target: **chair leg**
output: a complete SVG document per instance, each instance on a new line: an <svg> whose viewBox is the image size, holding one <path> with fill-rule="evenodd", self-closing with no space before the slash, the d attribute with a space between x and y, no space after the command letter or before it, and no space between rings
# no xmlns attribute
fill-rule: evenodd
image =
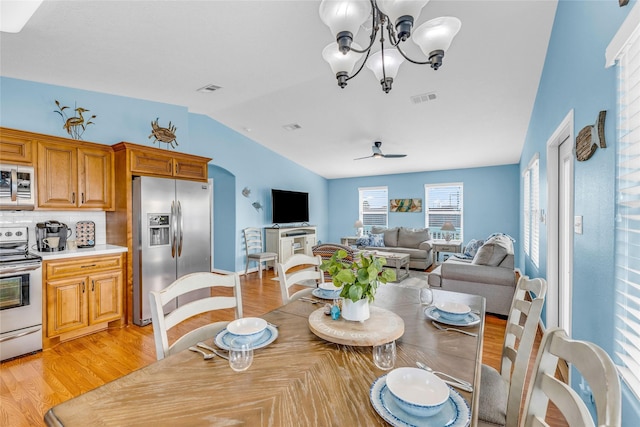
<svg viewBox="0 0 640 427"><path fill-rule="evenodd" d="M245 270L245 276L247 275L249 264L250 261L248 257L247 260Z"/></svg>
<svg viewBox="0 0 640 427"><path fill-rule="evenodd" d="M259 278L262 279L262 261L260 261L258 262Z"/></svg>

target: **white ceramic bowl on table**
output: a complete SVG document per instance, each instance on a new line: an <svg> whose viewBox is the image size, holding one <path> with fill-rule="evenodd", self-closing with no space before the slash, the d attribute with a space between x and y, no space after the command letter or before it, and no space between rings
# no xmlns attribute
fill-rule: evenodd
<svg viewBox="0 0 640 427"><path fill-rule="evenodd" d="M441 316L449 320L459 321L464 319L468 316L471 311L470 307L468 305L460 303L443 301L444 302L437 302L435 306Z"/></svg>
<svg viewBox="0 0 640 427"><path fill-rule="evenodd" d="M253 343L262 337L267 327L267 321L263 319L255 317L248 317L244 318L240 318L230 322L227 326L227 331L232 337L244 340L249 343Z"/></svg>
<svg viewBox="0 0 640 427"><path fill-rule="evenodd" d="M426 417L435 415L442 409L449 396L449 387L442 380L432 373L419 368L405 367L393 369L386 377L386 384L392 396L400 408L409 414L420 417Z"/></svg>
<svg viewBox="0 0 640 427"><path fill-rule="evenodd" d="M329 298L338 298L340 293L342 289L342 287L339 288L335 286L332 282L319 283L318 288L323 296Z"/></svg>

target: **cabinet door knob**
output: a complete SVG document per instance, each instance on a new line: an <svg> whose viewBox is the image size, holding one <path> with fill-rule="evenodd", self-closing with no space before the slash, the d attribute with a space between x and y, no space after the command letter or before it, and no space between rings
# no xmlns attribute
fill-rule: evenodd
<svg viewBox="0 0 640 427"><path fill-rule="evenodd" d="M82 293L86 292L85 291L85 282L83 279L82 284Z"/></svg>
<svg viewBox="0 0 640 427"><path fill-rule="evenodd" d="M84 204L85 202L84 192L82 192L81 195L81 203Z"/></svg>
<svg viewBox="0 0 640 427"><path fill-rule="evenodd" d="M75 203L75 192L72 192L72 203L76 204Z"/></svg>
<svg viewBox="0 0 640 427"><path fill-rule="evenodd" d="M94 292L95 288L95 282L96 281L92 280L92 287L91 291Z"/></svg>

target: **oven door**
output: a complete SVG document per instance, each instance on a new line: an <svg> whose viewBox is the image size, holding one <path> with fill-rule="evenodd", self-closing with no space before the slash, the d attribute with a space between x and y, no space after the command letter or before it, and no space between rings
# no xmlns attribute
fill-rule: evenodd
<svg viewBox="0 0 640 427"><path fill-rule="evenodd" d="M0 269L0 361L37 351L42 349L42 285L41 262L29 263L10 267L4 266Z"/></svg>
<svg viewBox="0 0 640 427"><path fill-rule="evenodd" d="M35 205L35 175L34 168L29 166L15 165L0 165L0 209L23 210L33 210Z"/></svg>

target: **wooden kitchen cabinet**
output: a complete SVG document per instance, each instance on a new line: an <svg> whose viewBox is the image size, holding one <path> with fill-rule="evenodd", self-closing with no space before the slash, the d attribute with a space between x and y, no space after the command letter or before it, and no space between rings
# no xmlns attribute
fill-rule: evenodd
<svg viewBox="0 0 640 427"><path fill-rule="evenodd" d="M38 209L89 209L112 210L114 205L113 184L113 152L110 147L93 144L84 143L77 145L70 143L44 142L40 140L37 145L37 171Z"/></svg>
<svg viewBox="0 0 640 427"><path fill-rule="evenodd" d="M168 152L160 150L156 148L138 147L140 148L130 149L130 158L131 156L130 170L133 175L141 175L167 177L198 180L206 180L208 175L208 163L210 159L174 152Z"/></svg>
<svg viewBox="0 0 640 427"><path fill-rule="evenodd" d="M29 135L25 135L23 132L7 128L0 128L0 163L19 164L31 166L33 165L33 138Z"/></svg>
<svg viewBox="0 0 640 427"><path fill-rule="evenodd" d="M107 328L112 324L119 326L123 325L124 254L118 254L44 261L43 269L46 307L44 318L46 324L44 342L46 348L58 343Z"/></svg>

